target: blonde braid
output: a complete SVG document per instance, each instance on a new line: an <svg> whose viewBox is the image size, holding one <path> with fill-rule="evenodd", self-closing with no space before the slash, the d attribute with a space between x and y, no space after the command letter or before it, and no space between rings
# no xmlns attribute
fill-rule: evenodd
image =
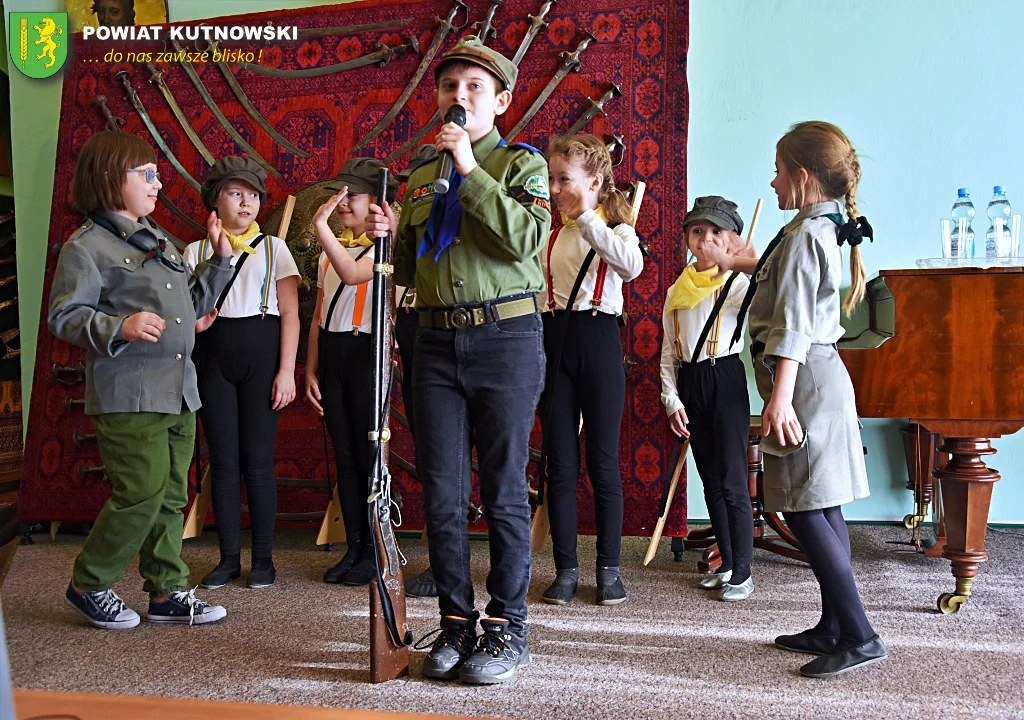
<svg viewBox="0 0 1024 720"><path fill-rule="evenodd" d="M848 318L857 306L864 299L866 284L866 271L860 246L851 246L850 255L851 286L843 305L843 309ZM846 192L845 201L847 213L850 219L856 222L857 215L856 192L856 183ZM854 170L856 178L860 178L860 167L854 156L855 165Z"/></svg>

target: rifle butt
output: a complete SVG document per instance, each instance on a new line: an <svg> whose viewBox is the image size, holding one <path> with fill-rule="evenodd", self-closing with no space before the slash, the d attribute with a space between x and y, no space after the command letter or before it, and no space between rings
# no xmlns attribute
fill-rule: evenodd
<svg viewBox="0 0 1024 720"><path fill-rule="evenodd" d="M326 510L315 545L323 545L344 542L347 538L341 512L339 492L335 485L331 501Z"/></svg>
<svg viewBox="0 0 1024 720"><path fill-rule="evenodd" d="M377 579L371 581L369 586L370 606L370 678L372 683L380 683L409 675L409 648L395 645L388 629ZM390 598L397 626L401 634L405 634L408 630L403 574L400 566L396 567L393 575L388 569L388 562L384 540L378 526L374 526L375 546L379 565L383 570L381 574L385 588Z"/></svg>
<svg viewBox="0 0 1024 720"><path fill-rule="evenodd" d="M199 486L199 490L194 499L188 516L184 524L182 540L198 537L202 534L204 522L208 514L211 499L210 478L210 466L208 465L202 474Z"/></svg>

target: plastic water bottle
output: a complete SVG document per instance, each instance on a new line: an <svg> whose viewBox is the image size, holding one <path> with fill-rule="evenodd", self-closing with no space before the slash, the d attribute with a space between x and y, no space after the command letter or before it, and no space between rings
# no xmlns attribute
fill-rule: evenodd
<svg viewBox="0 0 1024 720"><path fill-rule="evenodd" d="M990 221L990 225L986 235L986 258L994 258L998 256L998 248L995 230L995 220L1000 218L1004 221L1003 226L1004 232L1009 232L1012 214L1010 204L1005 194L1004 186L998 185L993 188L993 197L987 208L987 214Z"/></svg>
<svg viewBox="0 0 1024 720"><path fill-rule="evenodd" d="M976 213L967 188L959 188L957 201L952 205L952 236L951 253L953 257L974 257L974 232L972 228L972 223ZM966 237L959 238L959 221L962 217L967 219Z"/></svg>

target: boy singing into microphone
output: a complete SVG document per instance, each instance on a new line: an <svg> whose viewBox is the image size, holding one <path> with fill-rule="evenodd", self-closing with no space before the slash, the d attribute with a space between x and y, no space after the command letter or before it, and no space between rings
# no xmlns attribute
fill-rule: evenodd
<svg viewBox="0 0 1024 720"><path fill-rule="evenodd" d="M444 56L436 69L437 104L443 118L456 103L465 110L465 127L447 121L436 135L439 157L450 154L453 169L445 195L436 191L440 159L424 164L412 172L397 232L395 282L417 288L416 308L420 321L412 382L417 432L417 468L424 487L424 514L430 540L429 555L439 594L441 629L424 664L425 676L482 685L511 680L518 666L528 664L526 596L530 577L530 512L524 480L535 408L543 385L545 355L536 296L545 286L539 257L551 227L546 163L540 152L525 145L507 146L493 123L510 107L517 71L515 64L469 35ZM486 586L491 596L478 638L465 511L470 499L470 435L477 446L483 504L489 530L491 567ZM386 231L386 217L378 218L379 235Z"/></svg>

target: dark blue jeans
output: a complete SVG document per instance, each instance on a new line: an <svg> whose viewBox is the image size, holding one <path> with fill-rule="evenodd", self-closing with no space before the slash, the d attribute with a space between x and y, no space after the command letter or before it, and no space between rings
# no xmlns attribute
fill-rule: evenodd
<svg viewBox="0 0 1024 720"><path fill-rule="evenodd" d="M486 586L491 599L485 609L487 616L509 619L510 630L520 636L526 635L527 597L531 567L530 513L525 476L535 410L544 382L545 362L542 325L538 313L460 330L420 329L416 337L413 388L415 397L417 470L424 489L424 514L428 532L430 562L437 583L441 615L478 619L470 570L470 551L466 512L471 496L471 433L477 447L482 501L490 539L490 569Z"/></svg>

